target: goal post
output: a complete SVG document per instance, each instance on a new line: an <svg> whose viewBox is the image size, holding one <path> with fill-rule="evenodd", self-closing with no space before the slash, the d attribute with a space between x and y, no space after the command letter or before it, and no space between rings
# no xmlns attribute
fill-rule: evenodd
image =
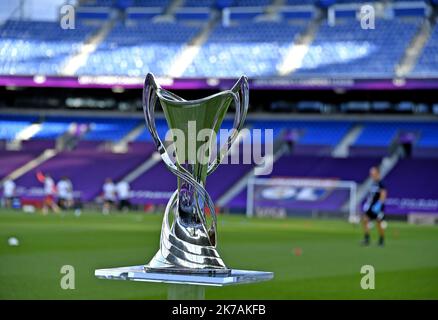
<svg viewBox="0 0 438 320"><path fill-rule="evenodd" d="M349 221L355 223L359 222L359 215L357 211L357 182L351 181L328 179L298 178L263 178L253 177L248 180L247 193L247 208L246 213L248 217L259 216L274 216L278 217L293 216L317 216L321 215L332 216L347 216Z"/></svg>

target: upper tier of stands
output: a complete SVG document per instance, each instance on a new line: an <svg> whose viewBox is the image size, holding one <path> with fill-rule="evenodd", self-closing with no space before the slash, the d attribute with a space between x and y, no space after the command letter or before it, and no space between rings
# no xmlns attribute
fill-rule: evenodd
<svg viewBox="0 0 438 320"><path fill-rule="evenodd" d="M335 26L330 26L327 21L323 22L315 39L304 58L301 67L296 71L295 75L315 75L336 77L345 76L372 78L392 78L395 74L395 68L400 61L422 22L422 18L412 18L408 19L396 19L390 20L376 19L375 30L362 29L360 25L356 19L338 19Z"/></svg>
<svg viewBox="0 0 438 320"><path fill-rule="evenodd" d="M235 77L242 74L245 74L250 77L273 76L278 74L280 66L292 44L296 36L303 31L307 23L304 21L295 21L294 24L283 22L273 22L241 23L237 25L226 27L219 25L212 31L207 41L202 47L192 63L187 69L184 76L191 77L209 77L213 76L222 77Z"/></svg>
<svg viewBox="0 0 438 320"><path fill-rule="evenodd" d="M322 20L316 32L316 36L302 59L288 59L295 40L306 33L311 18L283 18L273 21L264 19L260 20L263 10L249 18L233 19L229 25L216 19L199 50L181 70L175 67L180 53L207 28L207 22L216 18L180 18L174 8L175 2L168 0L137 0L129 1L91 0L80 3L89 7L97 6L123 8L127 6L160 7L160 13L168 15L168 19L156 19L152 16L140 18L116 18L114 26L81 67L74 71L76 75L117 75L141 77L151 71L157 76L208 77L237 77L243 74L253 78L262 77L276 77L283 74L283 70L292 70L288 77L311 77L394 78L396 69L405 55L406 51L425 20L424 16L390 16L376 19L375 29L362 29L360 21L353 17L337 17L335 25L329 25L328 20ZM103 28L104 18L93 24L83 18L77 19L75 29L61 29L59 22L24 21L10 20L0 25L0 74L11 75L62 75L67 62L80 50L81 45ZM418 77L438 77L437 60L438 26L436 27L409 76ZM232 1L196 0L177 1L177 8L192 7L193 11L203 6L212 7L235 6L240 7L272 5L274 0L236 0ZM289 0L282 3L287 5L348 3L365 1L345 1Z"/></svg>
<svg viewBox="0 0 438 320"><path fill-rule="evenodd" d="M0 26L0 74L39 75L55 75L60 73L64 65L73 54L77 53L81 45L98 29L98 25L88 25L78 22L74 29L62 29L59 22L31 21L22 20L18 21L14 20L9 20Z"/></svg>
<svg viewBox="0 0 438 320"><path fill-rule="evenodd" d="M78 74L95 75L116 75L143 76L149 72L159 75L166 75L169 67L176 56L181 50L184 44L193 38L201 29L200 25L195 26L177 22L173 23L161 22L154 23L149 21L139 23L133 24L128 24L118 23L112 30L103 42L99 46L89 57L86 65L78 70Z"/></svg>
<svg viewBox="0 0 438 320"><path fill-rule="evenodd" d="M426 45L412 74L417 77L427 77L436 76L438 73L438 25L435 25L434 29L433 29L429 40Z"/></svg>
<svg viewBox="0 0 438 320"><path fill-rule="evenodd" d="M267 6L275 4L275 0L182 0L181 6L186 7L221 7L225 6L232 7L248 7ZM84 6L93 7L98 6L103 7L120 6L145 7L166 7L173 1L169 0L124 0L120 1L116 0L83 0L80 5ZM284 0L284 5L318 5L325 6L335 4L364 3L375 2L368 0ZM391 0L394 2L405 2L408 0ZM417 1L428 1L426 0L414 0Z"/></svg>

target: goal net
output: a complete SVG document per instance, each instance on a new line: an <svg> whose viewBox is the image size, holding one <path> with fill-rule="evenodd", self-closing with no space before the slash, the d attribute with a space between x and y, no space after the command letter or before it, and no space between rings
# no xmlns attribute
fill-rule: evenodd
<svg viewBox="0 0 438 320"><path fill-rule="evenodd" d="M348 217L348 221L356 223L359 222L359 215L356 209L357 189L357 183L353 181L345 181L329 179L285 178L258 178L254 177L249 179L247 191L247 216L272 216L276 217L295 216L341 216Z"/></svg>

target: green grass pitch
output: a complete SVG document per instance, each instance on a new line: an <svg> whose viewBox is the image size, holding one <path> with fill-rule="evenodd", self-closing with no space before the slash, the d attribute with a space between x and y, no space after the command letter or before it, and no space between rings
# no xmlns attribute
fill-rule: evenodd
<svg viewBox="0 0 438 320"><path fill-rule="evenodd" d="M413 226L400 222L390 222L387 231L387 243L385 248L376 247L376 230L372 229L373 243L370 247L358 246L362 236L360 228L341 220L303 219L248 219L242 216L219 216L219 252L228 266L241 269L273 271L275 275L273 281L220 288L215 286L206 289L206 299L438 299L438 228L434 226ZM97 213L87 212L76 218L71 212L65 216L45 216L1 210L0 215L0 299L167 299L167 285L161 284L96 279L93 272L97 268L115 267L142 264L148 262L158 248L162 215L133 214L103 216ZM363 290L360 286L361 275L360 270L362 265L372 265L375 269L375 290ZM75 269L75 290L61 290L60 282L63 275L60 271L63 265L72 265ZM8 237L16 237L20 242L19 246L8 246Z"/></svg>

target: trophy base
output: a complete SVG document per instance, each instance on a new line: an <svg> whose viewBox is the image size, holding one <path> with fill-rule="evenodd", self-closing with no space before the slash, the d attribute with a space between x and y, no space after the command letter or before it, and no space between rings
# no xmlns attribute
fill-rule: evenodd
<svg viewBox="0 0 438 320"><path fill-rule="evenodd" d="M144 270L147 272L152 273L168 273L173 274L194 275L213 275L211 276L218 275L230 275L231 271L231 269L214 269L210 268L200 269L191 269L169 268L154 268L146 266L144 266Z"/></svg>
<svg viewBox="0 0 438 320"><path fill-rule="evenodd" d="M228 269L228 274L220 273L203 273L193 272L189 273L173 272L169 272L169 270L157 270L145 269L145 265L139 265L137 266L133 266L95 270L95 277L103 279L128 280L133 281L153 282L175 284L185 284L203 286L223 286L248 283L251 283L269 280L273 278L273 272L256 271Z"/></svg>

